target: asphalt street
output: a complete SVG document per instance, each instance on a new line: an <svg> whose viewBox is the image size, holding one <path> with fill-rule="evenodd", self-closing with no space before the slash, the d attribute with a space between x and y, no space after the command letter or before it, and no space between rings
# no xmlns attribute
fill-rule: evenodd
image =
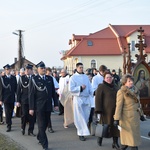
<svg viewBox="0 0 150 150"><path fill-rule="evenodd" d="M47 131L48 140L49 142L49 146L50 150L111 150L112 148L112 139L104 139L101 147L98 146L96 141L96 137L92 136L88 136L86 141L80 141L76 133L76 129L74 125L70 125L69 128L65 129L63 126L63 116L58 116L58 114L52 114L52 120L53 128L55 131L54 133L50 133ZM25 150L23 149L30 150L42 150L42 149L41 145L39 145L37 140L36 137L32 137L27 135L27 133L28 125L26 131L26 132L24 136L21 134L20 125L20 118L13 117L12 131L10 132L6 132L6 125L0 125L0 132L10 138L17 143L22 146L21 150ZM141 122L141 135L142 143L140 147L139 146L139 150L150 150L150 139L147 134L150 130L150 119L147 119L147 121ZM35 123L35 128L34 133L37 134L37 126Z"/></svg>

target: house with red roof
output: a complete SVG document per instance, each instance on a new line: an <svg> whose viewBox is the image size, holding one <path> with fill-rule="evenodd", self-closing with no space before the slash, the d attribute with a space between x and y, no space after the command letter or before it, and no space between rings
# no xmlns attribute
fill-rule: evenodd
<svg viewBox="0 0 150 150"><path fill-rule="evenodd" d="M133 58L130 59L135 60L135 54L138 54L138 50L139 49L135 48L135 44L138 42L138 38L139 32L137 31L141 26L143 30L144 28L144 42L145 42L147 46L144 51L148 56L146 61L149 62L150 60L150 25L113 25L109 24L108 27L101 30L97 32L89 34L90 35L77 35L73 34L71 39L69 41L70 49L65 51L64 51L63 55L61 59L64 63L64 67L71 73L75 68L76 63L78 62L82 62L85 70L88 68L97 68L97 70L101 64L105 65L111 70L116 68L116 72L119 68L122 69L123 67L123 52L125 47L128 52L128 43L130 43L130 49L132 57Z"/></svg>

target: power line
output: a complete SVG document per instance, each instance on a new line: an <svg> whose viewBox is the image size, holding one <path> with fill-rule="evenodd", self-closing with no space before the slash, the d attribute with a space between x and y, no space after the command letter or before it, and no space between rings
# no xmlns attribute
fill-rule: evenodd
<svg viewBox="0 0 150 150"><path fill-rule="evenodd" d="M126 1L126 2L123 0L123 2L121 1L122 2L116 5L113 5L115 3L114 2L110 1L104 1L90 0L86 2L85 2L75 6L76 7L69 8L62 11L63 13L53 16L53 18L50 18L50 20L47 19L46 21L40 21L43 22L26 28L25 27L26 31L35 29L40 27L44 28L44 26L48 25L48 24L56 22L61 22L61 23L56 25L58 26L64 24L66 24L72 22L77 22L75 21L80 20L84 18L92 15L96 13L98 11L95 8L108 3L111 4L111 2L113 3L109 8L104 8L104 9L99 11L99 13L107 11L114 8L130 2L132 1ZM87 15L85 15L77 19L72 19L72 16L78 15L79 13L86 12L84 11L93 12ZM66 21L65 23L63 23L60 21L64 20L66 18L68 18L71 17L71 19L69 19L73 21ZM93 11L94 8L97 11ZM6 36L6 38L9 37L11 36ZM0 37L0 38L4 38L2 37L4 36ZM71 13L70 11L71 9ZM69 14L68 12L69 10Z"/></svg>
<svg viewBox="0 0 150 150"><path fill-rule="evenodd" d="M30 30L34 28L38 28L37 27L45 25L51 23L59 21L70 16L75 15L80 12L81 12L85 9L87 9L83 7L85 7L89 5L90 5L91 8L91 5L95 2L97 2L97 0L91 0L87 2L82 4L83 5L79 5L75 7L67 9L68 10L63 13L62 11L60 16L60 14L59 14L55 16L52 16L54 17L49 19L51 20L47 19L45 20L47 21L39 21L43 23L41 23L36 25L31 26L33 27L26 28L26 30ZM72 11L70 13L69 9L70 10ZM69 14L68 12L69 11Z"/></svg>
<svg viewBox="0 0 150 150"><path fill-rule="evenodd" d="M91 11L97 7L99 7L100 4L104 4L104 2L106 3L105 4L108 2L109 4L113 3L110 7L109 8L105 8L99 11L99 13L101 13L112 9L125 4L131 2L130 0L125 2L123 1L125 0L121 1L121 3L114 5L113 4L115 3L108 1L107 2L103 1L100 1L102 2L91 5L95 7L92 7L90 6L88 10L89 12L89 10L93 13L91 13L87 15L85 15L77 19L71 19L68 21L67 21L64 23L61 22L62 23L57 24L57 26L61 26L65 24L70 23L77 22L77 21L90 16L95 14L97 11L98 10L94 11ZM73 13L66 16L61 17L60 15L61 18L61 19L59 19L58 18L54 20L52 20L42 24L41 26L43 29L44 27L44 26L50 23L56 22L60 22L61 21L62 18L63 19L69 16L74 14L75 16L76 12L73 12ZM83 11L83 8L82 10L78 10L78 13ZM41 25L37 26L37 27L41 27L40 26ZM86 8L87 10L87 7Z"/></svg>
<svg viewBox="0 0 150 150"><path fill-rule="evenodd" d="M99 1L95 1L95 0L93 2L89 1L92 3L89 3L86 5L88 7L82 8L83 7L76 9L75 10L75 11L66 14L66 13L62 15L57 17L54 19L44 22L29 29L27 30L30 30L34 28L34 29L38 27L39 27L43 26L42 27L51 23L63 21L62 20L69 17L83 12L88 10L89 11L90 11L96 8L97 7L99 7L99 5L103 5L105 2L105 4L107 3L111 3L111 2L113 3L112 6L111 6L108 8L106 8L102 10L100 10L100 12L104 12L114 8L130 2L132 1L128 1L126 2L123 0L123 2L116 5L113 5L114 3L111 1L104 1L106 0L99 2ZM83 16L75 20L74 18L72 21L73 22L77 22L75 21L80 20L84 18L92 15L96 13L97 11L97 10L85 16ZM70 21L66 21L68 22L57 24L58 25L60 25L70 23ZM99 3L93 3L94 2L98 2ZM90 4L90 6L88 5Z"/></svg>

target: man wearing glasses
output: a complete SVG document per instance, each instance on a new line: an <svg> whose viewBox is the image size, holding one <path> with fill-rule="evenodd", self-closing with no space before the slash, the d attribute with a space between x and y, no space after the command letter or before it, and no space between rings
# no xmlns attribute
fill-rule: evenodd
<svg viewBox="0 0 150 150"><path fill-rule="evenodd" d="M33 80L30 80L29 87L29 114L32 115L36 112L37 121L38 127L38 132L37 139L38 139L40 144L42 145L43 149L48 150L48 141L46 133L47 125L48 127L50 113L52 110L52 98L54 102L54 106L57 111L58 107L58 104L55 91L53 80L51 76L44 75L46 74L45 64L42 61L36 65L38 73L39 74L31 79Z"/></svg>

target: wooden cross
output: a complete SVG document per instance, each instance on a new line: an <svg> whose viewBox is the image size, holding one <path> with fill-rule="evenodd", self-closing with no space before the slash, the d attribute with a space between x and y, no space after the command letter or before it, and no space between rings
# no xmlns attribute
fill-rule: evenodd
<svg viewBox="0 0 150 150"><path fill-rule="evenodd" d="M143 44L144 34L143 36L144 30L142 28L141 26L139 30L137 30L140 34L139 36L138 34L139 43L137 43L136 42L135 47L138 48L139 52L139 56L138 54L134 55L137 57L137 61L142 60L146 61L145 60L145 57L147 57L147 54L144 54L143 56L143 51L147 46L144 42Z"/></svg>
<svg viewBox="0 0 150 150"><path fill-rule="evenodd" d="M126 53L126 48L124 46L123 57L123 73L126 74L126 57L127 51Z"/></svg>
<svg viewBox="0 0 150 150"><path fill-rule="evenodd" d="M127 73L130 73L131 75L131 69L132 65L131 60L131 56L130 47L130 43L128 43L128 52L127 59L128 57L127 61L127 65L126 63L127 67Z"/></svg>

